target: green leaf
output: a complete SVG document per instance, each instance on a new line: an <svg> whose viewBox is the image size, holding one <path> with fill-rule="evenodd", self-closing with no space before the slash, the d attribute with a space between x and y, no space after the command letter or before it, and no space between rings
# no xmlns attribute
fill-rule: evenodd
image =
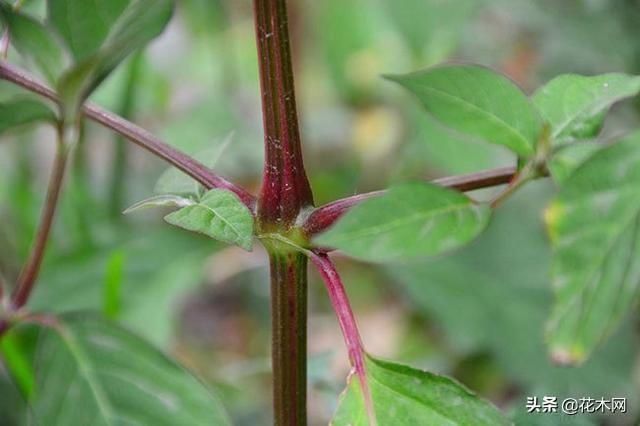
<svg viewBox="0 0 640 426"><path fill-rule="evenodd" d="M58 83L58 91L62 101L69 113L73 113L89 95L128 55L141 48L161 33L169 21L173 11L173 0L97 0L90 3L83 0L49 0L49 20L63 37L74 54L77 63L63 75ZM91 15L90 19L84 15Z"/></svg>
<svg viewBox="0 0 640 426"><path fill-rule="evenodd" d="M578 143L567 146L557 152L548 162L547 166L553 178L558 184L562 184L572 173L580 165L596 152L604 146L602 144L594 141L585 141L587 142Z"/></svg>
<svg viewBox="0 0 640 426"><path fill-rule="evenodd" d="M522 395L625 395L632 400L638 400L638 389L628 380L633 374L639 340L630 323L624 326L583 365L571 369L553 364L548 356L543 334L543 326L553 302L549 273L551 257L549 244L541 229L542 211L555 191L550 180L536 180L515 194L495 214L488 229L473 243L451 255L385 267L389 281L393 282L400 298L411 305L411 310L426 322L428 329L437 332L438 340L448 349L443 353L435 349L426 362L445 371L456 371L456 376L475 389L497 395L513 385L522 390ZM561 416L549 415L550 424L569 426L577 416ZM514 413L530 417L522 399L511 407ZM485 362L478 363L478 354L487 361L493 373L489 373ZM529 422L515 420L516 424L530 426ZM508 377L508 385L502 379Z"/></svg>
<svg viewBox="0 0 640 426"><path fill-rule="evenodd" d="M165 194L151 197L136 203L124 211L123 214L128 214L143 209L154 207L180 207L180 208L196 204L191 199L169 194Z"/></svg>
<svg viewBox="0 0 640 426"><path fill-rule="evenodd" d="M44 121L54 123L56 120L56 115L48 106L38 100L28 99L15 99L5 102L0 102L0 134L15 127L33 123L40 121Z"/></svg>
<svg viewBox="0 0 640 426"><path fill-rule="evenodd" d="M486 226L490 217L490 207L477 204L463 194L434 185L422 183L412 183L392 188L385 194L365 201L353 208L331 228L316 239L318 244L339 249L351 256L367 260L380 262L422 256L436 255L467 243L478 235Z"/></svg>
<svg viewBox="0 0 640 426"><path fill-rule="evenodd" d="M56 29L58 33L63 39L72 53L76 62L81 62L91 56L102 47L113 27L128 6L136 1L126 0L99 0L95 1L77 0L47 0L48 12L48 20L51 26Z"/></svg>
<svg viewBox="0 0 640 426"><path fill-rule="evenodd" d="M556 301L549 325L548 338L553 358L562 363L578 363L584 361L593 348L617 326L636 300L640 284L640 187L640 132L596 153L573 173L566 181L557 197L550 205L544 215L554 252L552 272Z"/></svg>
<svg viewBox="0 0 640 426"><path fill-rule="evenodd" d="M377 360L369 357L367 361L367 377L378 424L402 426L427 425L492 426L511 424L493 405L477 396L462 385L451 379L402 365ZM351 376L347 389L343 395L332 423L336 426L368 426L366 410L357 376Z"/></svg>
<svg viewBox="0 0 640 426"><path fill-rule="evenodd" d="M169 223L187 230L201 233L223 242L237 245L248 251L252 250L253 236L253 216L249 209L239 200L237 196L229 191L220 189L213 189L206 193L198 203L181 209L166 216L165 220Z"/></svg>
<svg viewBox="0 0 640 426"><path fill-rule="evenodd" d="M612 73L591 77L576 75L562 75L552 80L540 89L533 95L532 100L542 115L552 125L552 135L554 144L566 143L581 139L586 139L596 136L602 128L607 110L613 104L623 99L637 95L640 90L640 77Z"/></svg>
<svg viewBox="0 0 640 426"><path fill-rule="evenodd" d="M0 1L0 18L9 28L12 43L21 54L32 59L49 80L53 82L62 70L64 63L63 49L56 43L55 38L51 31L35 19L15 11L12 6Z"/></svg>
<svg viewBox="0 0 640 426"><path fill-rule="evenodd" d="M507 147L520 156L527 157L532 155L542 129L542 122L536 110L521 90L507 78L484 67L469 65L447 65L405 75L387 77L397 82L416 95L430 114L447 127L473 138Z"/></svg>
<svg viewBox="0 0 640 426"><path fill-rule="evenodd" d="M148 425L226 425L230 424L220 404L202 383L173 361L141 339L116 325L93 316L81 314L68 314L59 319L54 327L43 329L38 349L36 379L37 391L32 401L33 416L37 423L54 426L135 424Z"/></svg>

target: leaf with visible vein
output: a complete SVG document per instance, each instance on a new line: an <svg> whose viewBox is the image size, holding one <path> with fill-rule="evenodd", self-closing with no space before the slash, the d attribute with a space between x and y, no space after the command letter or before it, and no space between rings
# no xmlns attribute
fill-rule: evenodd
<svg viewBox="0 0 640 426"><path fill-rule="evenodd" d="M548 328L548 339L552 355L559 363L579 363L585 360L594 347L614 329L636 301L640 285L640 131L594 154L565 181L558 196L547 209L545 217L554 252L552 274L556 300Z"/></svg>
<svg viewBox="0 0 640 426"><path fill-rule="evenodd" d="M253 216L249 209L240 201L236 195L229 191L220 189L213 189L206 193L198 203L183 208L166 216L165 220L169 223L187 230L201 233L223 242L237 245L248 251L252 250L253 234Z"/></svg>
<svg viewBox="0 0 640 426"><path fill-rule="evenodd" d="M84 425L105 426L129 424L167 426L180 425L230 425L229 421L219 402L202 383L173 361L144 341L113 323L86 314L67 314L60 318L53 328L43 328L39 343L36 376L37 391L31 401L34 419L39 424L50 426Z"/></svg>
<svg viewBox="0 0 640 426"><path fill-rule="evenodd" d="M321 245L339 249L351 256L365 260L381 262L415 257L436 255L463 245L475 238L487 225L490 215L489 207L477 204L463 194L434 185L422 183L411 183L393 188L383 195L367 200L353 208L326 232L316 238L315 242Z"/></svg>
<svg viewBox="0 0 640 426"><path fill-rule="evenodd" d="M447 425L470 426L493 426L507 425L511 423L490 403L480 398L462 385L449 378L419 370L406 366L378 360L369 357L367 361L367 374L377 420L379 425L409 426L430 426ZM366 411L357 377L351 375L347 389L342 396L336 413L332 422L332 426L368 426Z"/></svg>
<svg viewBox="0 0 640 426"><path fill-rule="evenodd" d="M597 136L603 125L606 113L609 107L619 101L637 95L640 91L640 77L616 73L590 77L570 74L556 77L540 89L532 96L532 100L542 115L552 126L553 144L560 144L582 139L587 139Z"/></svg>
<svg viewBox="0 0 640 426"><path fill-rule="evenodd" d="M490 143L501 145L510 149L521 157L529 157L534 153L542 128L542 121L538 113L527 97L515 84L505 77L487 68L471 65L447 65L432 68L422 71L400 76L389 76L388 78L397 82L416 95L428 112L444 125L467 136Z"/></svg>
<svg viewBox="0 0 640 426"><path fill-rule="evenodd" d="M45 75L49 81L54 82L63 68L64 64L64 55L62 47L56 43L53 33L46 27L35 19L14 10L14 8L4 2L0 1L0 19L6 24L9 29L12 43L23 56L32 58L35 63Z"/></svg>

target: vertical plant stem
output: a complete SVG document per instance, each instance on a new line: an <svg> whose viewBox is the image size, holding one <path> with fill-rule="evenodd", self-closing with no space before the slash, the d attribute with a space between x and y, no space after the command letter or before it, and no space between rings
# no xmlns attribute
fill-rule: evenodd
<svg viewBox="0 0 640 426"><path fill-rule="evenodd" d="M289 42L289 33L285 0L254 0L255 25L259 64L265 139L265 159L262 187L258 200L257 228L259 234L274 233L293 237L296 222L302 210L313 205L313 197L303 164L295 97L294 83ZM306 363L307 289L306 260L303 255L282 244L265 244L270 255L272 300L272 336L274 410L275 426L306 425Z"/></svg>
<svg viewBox="0 0 640 426"><path fill-rule="evenodd" d="M124 207L125 189L125 180L127 168L128 153L126 141L121 135L116 138L115 150L112 161L110 189L109 190L109 213L112 218L120 218ZM143 57L141 52L137 52L128 65L128 72L119 110L119 115L128 120L132 119L135 106L136 89L138 84Z"/></svg>
<svg viewBox="0 0 640 426"><path fill-rule="evenodd" d="M313 205L312 194L303 163L296 106L294 83L289 42L287 15L285 0L254 0L256 31L260 71L264 128L265 134L265 165L263 173L263 183L258 206L262 222L282 227L290 226L297 218L301 209Z"/></svg>
<svg viewBox="0 0 640 426"><path fill-rule="evenodd" d="M65 129L63 125L58 125L58 139L57 148L41 219L31 251L23 268L18 278L17 285L12 296L12 302L13 308L18 309L24 306L30 295L39 273L55 215L66 167L68 152L65 142Z"/></svg>
<svg viewBox="0 0 640 426"><path fill-rule="evenodd" d="M306 319L307 315L307 261L305 255L289 250L270 254L271 280L272 334L272 365L274 377L274 425L306 425L306 375L307 341Z"/></svg>

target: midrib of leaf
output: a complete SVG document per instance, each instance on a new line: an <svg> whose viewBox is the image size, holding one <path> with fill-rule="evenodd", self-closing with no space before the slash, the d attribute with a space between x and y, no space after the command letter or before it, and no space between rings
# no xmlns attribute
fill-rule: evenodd
<svg viewBox="0 0 640 426"><path fill-rule="evenodd" d="M618 306L621 297L622 289L627 278L630 269L631 259L634 253L634 249L637 244L637 238L633 238L632 243L632 248L627 252L626 256L625 271L618 285L618 292L614 306ZM619 242L623 234L624 229L628 229L625 225L616 237L610 247L608 247L606 255L602 258L600 263L603 267L607 260L611 251ZM578 336L584 319L590 311L590 307L594 302L593 296L589 302L589 307L586 307L581 311L580 316L582 320L577 322L575 335ZM589 279L589 284L584 290L590 289L594 291L599 287L602 280L598 278L597 269ZM631 220L634 231L633 235L635 236L640 218L640 213L633 215ZM604 328L605 332L610 329L613 323L613 314ZM579 298L583 298L583 294L578 294ZM578 338L574 339L574 345L577 339Z"/></svg>
<svg viewBox="0 0 640 426"><path fill-rule="evenodd" d="M431 414L433 412L434 412L448 422L455 425L459 423L453 422L448 418L432 404L429 404L411 395L404 394L379 380L372 373L370 376L371 379L383 387L398 395L402 398L410 401L421 410Z"/></svg>
<svg viewBox="0 0 640 426"><path fill-rule="evenodd" d="M486 116L489 120L502 125L508 129L520 142L524 142L525 151L531 153L531 147L528 140L515 128L510 125L502 119L494 114L488 112L474 104L464 99L441 90L428 86L421 86L425 89L448 98L465 106L469 109L477 111L481 115Z"/></svg>
<svg viewBox="0 0 640 426"><path fill-rule="evenodd" d="M239 230L231 223L227 221L224 217L215 211L214 209L203 203L199 204L213 213L212 214L220 219L232 229L236 235L236 237L240 238L241 234Z"/></svg>
<svg viewBox="0 0 640 426"><path fill-rule="evenodd" d="M62 324L59 331L62 340L66 343L72 355L76 360L78 365L78 369L85 375L83 376L94 396L100 412L103 414L105 422L111 426L116 426L111 420L116 414L99 382L94 376L94 369L88 357L84 352L81 346L77 341L76 336L72 333L70 329Z"/></svg>
<svg viewBox="0 0 640 426"><path fill-rule="evenodd" d="M604 100L599 103L596 102L592 107L587 106L581 109L576 113L572 116L565 120L556 130L553 134L554 138L559 136L572 122L582 115L587 113L590 110L600 110L604 109L609 102ZM636 80L640 82L640 79L636 79Z"/></svg>
<svg viewBox="0 0 640 426"><path fill-rule="evenodd" d="M634 221L638 220L640 213L636 208L636 213L632 214L630 219L624 222L617 234L607 246L606 248L598 258L597 262L592 262L592 266L589 271L586 277L587 285L570 297L566 304L566 308L562 311L561 315L565 316L569 310L579 303L579 299L583 297L582 292L596 284L591 283L598 283L597 276L598 278L597 272L601 269L601 265L605 263L606 259L619 241L625 229L626 229L632 225Z"/></svg>
<svg viewBox="0 0 640 426"><path fill-rule="evenodd" d="M473 207L469 210L474 210L475 205L469 201L462 204L453 204L443 208L435 209L419 213L400 219L395 220L390 222L357 232L345 232L342 238L336 238L335 241L342 241L354 238L358 238L365 237L388 231L388 230L406 225L407 224L416 221L424 220L438 216L458 210L466 210L468 206Z"/></svg>

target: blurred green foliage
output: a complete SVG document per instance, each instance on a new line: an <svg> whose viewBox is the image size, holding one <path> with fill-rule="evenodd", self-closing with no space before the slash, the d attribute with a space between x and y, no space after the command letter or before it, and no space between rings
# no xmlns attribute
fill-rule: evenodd
<svg viewBox="0 0 640 426"><path fill-rule="evenodd" d="M424 0L309 0L290 3L293 44L306 163L319 203L397 182L513 164L513 157L503 148L478 144L449 133L424 115L412 99L379 75L406 72L449 60L471 61L500 70L529 91L558 73L575 72L588 74L615 71L640 74L640 6L635 0ZM114 135L87 122L82 143L77 147L41 279L29 307L35 310L101 310L180 359L217 389L237 425L269 425L269 307L265 260L260 252L248 255L166 226L157 212L129 216L112 215L150 194L166 166L128 144L122 157L114 155ZM512 414L521 425L636 425L639 407L631 403L629 416L606 419L590 416L544 418L524 413L526 395L627 397L631 402L640 400L637 372L637 313L580 368L569 369L552 366L543 342L544 326L552 302L548 247L541 222L542 208L554 188L542 182L519 195L500 210L486 234L471 246L452 255L416 263L381 268L345 261L339 264L372 353L452 375ZM131 119L192 155L218 144L233 130L234 137L215 169L256 191L259 185L262 154L260 105L250 0L182 0L169 29L142 54ZM53 145L53 133L42 127L25 127L0 139L0 272L7 282L15 279L35 232ZM319 280L311 287L310 372L312 424L326 424L335 408L348 366L338 331ZM21 424L11 409L22 402L25 379L1 370L0 375L0 424ZM126 66L119 69L91 99L115 111L121 107L129 75ZM637 107L619 106L605 124L605 135L621 135L640 123ZM22 353L26 363L33 361L33 335L16 336L10 351ZM110 197L116 159L127 165L126 178L119 182L122 198ZM42 11L42 1L26 1L27 11ZM9 60L24 65L26 60L11 50ZM21 92L0 81L1 93Z"/></svg>

